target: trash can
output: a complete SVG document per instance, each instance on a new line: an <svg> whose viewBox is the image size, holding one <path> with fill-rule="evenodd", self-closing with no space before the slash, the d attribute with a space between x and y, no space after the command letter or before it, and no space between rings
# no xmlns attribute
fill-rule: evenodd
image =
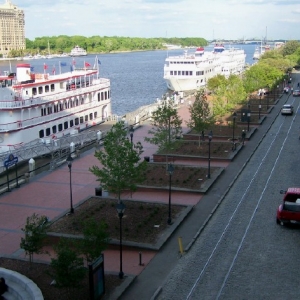
<svg viewBox="0 0 300 300"><path fill-rule="evenodd" d="M95 196L102 196L102 187L96 187L95 190Z"/></svg>
<svg viewBox="0 0 300 300"><path fill-rule="evenodd" d="M149 156L145 156L144 159L144 161L149 162L150 162L150 157Z"/></svg>

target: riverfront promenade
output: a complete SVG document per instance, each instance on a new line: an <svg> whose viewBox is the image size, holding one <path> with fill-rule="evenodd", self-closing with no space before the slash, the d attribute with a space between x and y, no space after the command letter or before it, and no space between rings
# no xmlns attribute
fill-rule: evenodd
<svg viewBox="0 0 300 300"><path fill-rule="evenodd" d="M193 211L180 227L176 229L168 241L158 252L147 250L142 251L142 260L143 266L139 265L139 250L129 250L125 248L123 254L123 270L126 275L138 275L132 284L122 295L121 299L151 299L159 290L168 274L180 258L177 237L182 237L183 247L187 251L201 232L201 228L205 225L211 213L222 199L261 141L278 113L281 106L286 100L287 96L283 96L278 104L270 113L255 134L238 155L231 164L223 165L226 167L225 174L220 177L205 196L194 193L182 195L182 193L172 192L172 204L189 204L194 206ZM56 170L42 173L31 179L29 183L0 196L0 255L9 255L23 258L24 254L19 245L22 234L21 229L24 225L27 217L35 213L40 215L45 214L51 219L68 212L70 205L69 174L68 166L64 164ZM98 164L98 160L94 156L94 148L84 153L78 158L74 159L72 169L72 185L74 206L84 199L94 195L95 187L99 185L95 177L88 169L91 165ZM158 150L154 145L144 142L144 137L148 135L149 125L145 124L134 131L133 142L142 141L144 148L143 156L151 156ZM168 202L168 192L137 192L132 195L133 200ZM114 250L108 250L104 252L106 272L119 272L119 249ZM179 114L183 120L183 132L189 131L185 122L189 117L187 102L179 108ZM50 257L46 255L34 255L34 259L50 261ZM130 198L130 194L122 194L126 198Z"/></svg>

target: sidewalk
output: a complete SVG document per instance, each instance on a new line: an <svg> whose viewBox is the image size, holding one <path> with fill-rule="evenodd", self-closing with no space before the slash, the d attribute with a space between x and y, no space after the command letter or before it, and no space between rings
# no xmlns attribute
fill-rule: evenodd
<svg viewBox="0 0 300 300"><path fill-rule="evenodd" d="M45 215L51 219L61 214L67 213L70 208L70 183L69 170L66 163L53 171L47 171L32 178L28 184L22 184L20 188L12 188L11 192L0 195L0 255L9 255L24 258L24 251L19 247L21 239L23 235L21 228L25 226L26 218L34 213L41 215ZM75 158L72 165L72 186L73 206L75 207L81 201L95 194L95 189L99 184L94 175L89 171L89 167L100 162L94 156L94 148L81 154L80 158ZM155 255L155 251L143 250L142 257L143 266L139 265L139 250L127 249L125 248L123 252L123 267L126 274L138 275L149 263ZM144 138L148 133L150 126L146 124L135 130L133 138L133 142L142 141L144 148L143 156L152 156L157 149L155 145L144 142ZM119 250L107 250L104 252L105 258L105 270L109 272L119 272L119 254ZM158 201L167 203L169 197L163 192L158 193L142 192L133 193L132 198L147 201ZM179 108L179 115L186 121L188 114L188 107L184 105ZM188 197L190 204L196 204L200 199L200 197L192 193ZM182 203L182 195L174 192L172 196L174 203ZM47 255L34 255L36 260L50 261L51 257ZM103 130L107 130L111 124L103 124ZM183 121L184 132L188 129ZM124 194L124 197L129 198L132 196Z"/></svg>
<svg viewBox="0 0 300 300"><path fill-rule="evenodd" d="M178 259L180 259L178 243L178 237L182 237L183 246L187 250L201 231L201 227L207 222L208 217L228 190L270 127L286 97L285 95L279 102L238 156L227 167L224 173L205 196L194 193L187 194L183 197L181 193L172 192L172 203L182 203L194 205L193 211L180 227L176 230L159 252L142 250L142 260L143 266L139 265L139 250L123 249L123 271L127 274L138 276L122 296L122 299L150 299L158 290ZM19 246L22 234L21 228L25 225L26 217L34 213L47 215L51 219L68 211L70 207L69 170L66 163L56 170L42 173L31 179L30 183L22 185L19 189L14 189L10 192L0 196L0 256L4 254L19 257L25 257ZM72 167L72 180L73 202L74 207L82 200L95 194L95 187L99 185L94 175L89 171L89 167L100 162L94 157L94 148L84 153L78 158L74 159ZM144 125L134 131L133 142L142 141L144 148L143 156L152 156L157 147L144 141L144 137L148 134L149 125ZM119 250L108 250L104 252L105 260L105 272L119 272ZM133 198L148 201L168 202L168 195L164 192L149 192L145 191L133 193ZM188 129L185 122L189 118L187 102L179 108L179 114L183 120L183 129L185 133ZM35 255L34 259L50 261L50 257L45 255L39 256ZM127 194L122 194L127 198L131 197Z"/></svg>

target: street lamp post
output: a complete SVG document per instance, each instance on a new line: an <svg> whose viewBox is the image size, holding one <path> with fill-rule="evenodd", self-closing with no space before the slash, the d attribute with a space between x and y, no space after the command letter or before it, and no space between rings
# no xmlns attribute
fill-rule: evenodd
<svg viewBox="0 0 300 300"><path fill-rule="evenodd" d="M212 135L213 137L212 132L211 130L208 135L208 139L209 141L208 143L209 147L208 151L209 149L208 154L208 171L207 178L210 179L211 177L210 171L210 167L211 153L210 154L211 147Z"/></svg>
<svg viewBox="0 0 300 300"><path fill-rule="evenodd" d="M120 223L120 256L120 267L119 278L122 279L124 275L122 268L122 220L124 213L125 210L125 206L123 202L121 200L120 203L118 203L117 207L116 207Z"/></svg>
<svg viewBox="0 0 300 300"><path fill-rule="evenodd" d="M16 188L20 188L20 186L18 180L18 173L17 162L15 165L16 182Z"/></svg>
<svg viewBox="0 0 300 300"><path fill-rule="evenodd" d="M259 108L259 121L261 117L261 96L260 94Z"/></svg>
<svg viewBox="0 0 300 300"><path fill-rule="evenodd" d="M172 164L170 163L169 162L167 170L169 174L169 201L168 214L168 218L167 222L170 226L172 220L171 215L171 189L172 175L174 171L174 168Z"/></svg>
<svg viewBox="0 0 300 300"><path fill-rule="evenodd" d="M129 130L130 135L131 145L133 143L133 139L134 129L132 125L131 126Z"/></svg>
<svg viewBox="0 0 300 300"><path fill-rule="evenodd" d="M68 166L69 170L70 178L70 212L68 213L73 214L74 212L73 204L72 195L72 180L71 175L72 165L73 159L70 153L69 155L66 161L67 161Z"/></svg>
<svg viewBox="0 0 300 300"><path fill-rule="evenodd" d="M250 110L248 110L247 115L247 121L248 125L247 130L249 133L250 120L251 114Z"/></svg>
<svg viewBox="0 0 300 300"><path fill-rule="evenodd" d="M235 111L232 116L233 122L233 129L232 144L232 151L236 150L235 149L235 123L237 115Z"/></svg>

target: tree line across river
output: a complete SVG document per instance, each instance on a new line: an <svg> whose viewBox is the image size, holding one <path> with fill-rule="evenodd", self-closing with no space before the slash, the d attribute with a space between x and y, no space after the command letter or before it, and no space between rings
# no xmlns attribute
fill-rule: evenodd
<svg viewBox="0 0 300 300"><path fill-rule="evenodd" d="M9 55L11 57L21 57L29 54L33 55L38 54L54 54L69 53L74 46L78 45L89 53L105 53L127 51L138 51L153 50L166 49L165 44L180 45L183 47L195 47L208 45L208 42L203 38L150 38L128 37L121 37L115 36L111 37L103 36L104 37L96 36L89 37L79 36L73 36L59 35L61 36L43 37L39 37L32 40L26 38L26 49L12 50Z"/></svg>

